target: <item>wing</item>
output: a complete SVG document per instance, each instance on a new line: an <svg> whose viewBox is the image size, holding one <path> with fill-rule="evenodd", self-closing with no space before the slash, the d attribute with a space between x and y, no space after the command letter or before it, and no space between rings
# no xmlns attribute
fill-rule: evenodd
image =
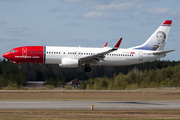
<svg viewBox="0 0 180 120"><path fill-rule="evenodd" d="M113 48L103 52L95 54L92 55L79 58L79 61L83 64L88 63L92 64L90 63L97 64L101 63L101 61L104 61L105 55L112 52L117 50L119 47L121 43L122 39L121 37L119 40Z"/></svg>

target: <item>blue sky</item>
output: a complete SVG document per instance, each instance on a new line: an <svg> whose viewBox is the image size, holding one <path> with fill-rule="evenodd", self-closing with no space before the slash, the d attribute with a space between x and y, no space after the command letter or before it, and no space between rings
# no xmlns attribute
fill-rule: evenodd
<svg viewBox="0 0 180 120"><path fill-rule="evenodd" d="M102 47L108 41L108 46L113 47L120 37L124 37L121 46L123 48L127 48L139 45L144 43L150 36L164 21L169 19L173 21L166 46L165 45L165 50L170 50L174 49L177 51L167 54L166 58L162 58L162 60L173 60L177 61L180 60L180 43L179 39L180 29L180 0L0 0L0 54L2 59L2 54L8 51L13 48L21 46L25 46L38 45L47 46L51 45L60 46L71 46L76 47L80 46L85 47Z"/></svg>

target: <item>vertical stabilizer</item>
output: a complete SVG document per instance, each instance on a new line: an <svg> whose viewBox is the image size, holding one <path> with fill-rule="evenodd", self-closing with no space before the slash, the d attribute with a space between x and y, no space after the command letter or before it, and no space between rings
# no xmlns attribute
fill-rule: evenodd
<svg viewBox="0 0 180 120"><path fill-rule="evenodd" d="M133 47L129 49L140 49L145 50L160 51L164 51L164 48L166 43L170 28L172 21L173 20L168 20L164 21L162 25L155 31L145 43L139 46Z"/></svg>

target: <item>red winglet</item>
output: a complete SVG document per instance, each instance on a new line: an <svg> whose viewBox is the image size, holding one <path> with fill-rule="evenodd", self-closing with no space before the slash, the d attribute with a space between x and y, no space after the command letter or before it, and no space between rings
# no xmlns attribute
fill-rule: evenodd
<svg viewBox="0 0 180 120"><path fill-rule="evenodd" d="M121 43L122 39L123 38L120 38L116 45L115 44L114 49L118 49Z"/></svg>
<svg viewBox="0 0 180 120"><path fill-rule="evenodd" d="M167 20L162 24L165 25L171 25L172 21L173 20Z"/></svg>
<svg viewBox="0 0 180 120"><path fill-rule="evenodd" d="M104 46L103 47L103 48L107 46L108 43L106 42Z"/></svg>

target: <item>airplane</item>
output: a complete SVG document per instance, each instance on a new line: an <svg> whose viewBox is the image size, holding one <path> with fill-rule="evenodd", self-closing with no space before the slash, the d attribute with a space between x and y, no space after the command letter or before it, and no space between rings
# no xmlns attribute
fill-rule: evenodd
<svg viewBox="0 0 180 120"><path fill-rule="evenodd" d="M121 45L122 38L120 38L113 48L107 47L107 43L102 47L104 48L81 47L72 47L50 46L24 46L15 48L3 54L2 56L16 64L25 63L34 63L55 64L59 64L60 67L67 68L74 68L80 66L85 66L84 69L85 72L89 72L91 71L91 67L89 66L96 66L94 65L103 66L122 66L129 65L138 64L146 62L153 61L166 56L167 53L174 51L175 50L172 50L164 51L164 49L167 39L172 21L173 20L165 20L159 27L149 38L144 44L126 49L119 49L120 43Z"/></svg>

